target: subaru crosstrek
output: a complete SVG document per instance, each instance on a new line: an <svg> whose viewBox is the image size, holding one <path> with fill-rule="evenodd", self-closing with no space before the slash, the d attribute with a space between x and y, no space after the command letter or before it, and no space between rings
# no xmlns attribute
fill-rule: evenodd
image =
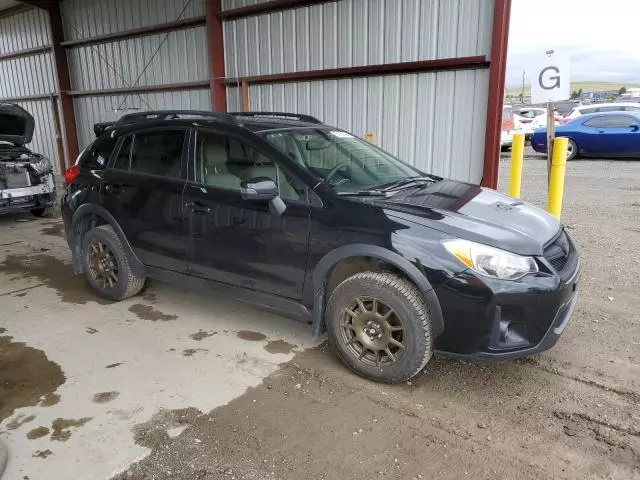
<svg viewBox="0 0 640 480"><path fill-rule="evenodd" d="M579 272L578 253L562 223L538 208L486 188L425 174L364 140L305 115L278 113L217 113L186 111L160 111L130 114L113 123L95 124L96 139L65 174L67 186L61 203L75 274L83 273L96 293L115 302L141 292L148 278L222 290L232 296L309 322L316 337L327 331L329 343L341 361L360 375L382 382L403 382L421 371L435 351L462 357L508 359L537 353L553 346L567 325L574 306Z"/></svg>

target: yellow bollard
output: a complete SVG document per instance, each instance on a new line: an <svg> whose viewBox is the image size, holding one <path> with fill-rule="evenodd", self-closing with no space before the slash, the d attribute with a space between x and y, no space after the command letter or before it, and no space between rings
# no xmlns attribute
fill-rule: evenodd
<svg viewBox="0 0 640 480"><path fill-rule="evenodd" d="M510 171L509 192L508 190L509 195L515 198L520 198L521 182L523 164L525 140L525 135L522 133L513 134Z"/></svg>
<svg viewBox="0 0 640 480"><path fill-rule="evenodd" d="M551 165L549 188L548 206L547 208L548 212L560 220L563 197L564 183L566 166L568 139L560 137L555 139L553 146L553 153Z"/></svg>

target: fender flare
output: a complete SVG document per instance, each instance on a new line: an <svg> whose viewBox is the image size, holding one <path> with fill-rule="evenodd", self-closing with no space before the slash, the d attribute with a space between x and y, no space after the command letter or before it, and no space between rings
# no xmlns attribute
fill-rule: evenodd
<svg viewBox="0 0 640 480"><path fill-rule="evenodd" d="M86 215L93 214L101 218L115 230L127 252L133 268L139 272L144 272L144 265L139 259L133 250L121 227L114 217L102 206L94 204L82 204L73 214L71 224L71 234L70 245L72 253L73 274L79 274L83 273L83 269L81 259L81 236L76 234L78 224Z"/></svg>
<svg viewBox="0 0 640 480"><path fill-rule="evenodd" d="M312 331L314 338L318 338L326 329L324 316L325 312L325 301L327 282L328 277L334 265L343 260L353 257L367 256L382 260L393 265L406 274L415 284L421 293L429 309L433 335L437 338L444 330L444 323L440 304L432 286L424 274L411 262L397 253L379 246L366 244L352 244L339 247L329 252L322 257L314 269L312 276L314 292L314 302L312 324Z"/></svg>

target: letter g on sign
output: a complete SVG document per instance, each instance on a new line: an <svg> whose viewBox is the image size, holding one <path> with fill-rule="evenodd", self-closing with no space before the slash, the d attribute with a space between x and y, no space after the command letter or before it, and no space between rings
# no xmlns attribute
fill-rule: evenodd
<svg viewBox="0 0 640 480"><path fill-rule="evenodd" d="M560 70L555 66L548 66L541 71L539 75L538 80L540 87L546 90L550 90L561 87L560 78Z"/></svg>

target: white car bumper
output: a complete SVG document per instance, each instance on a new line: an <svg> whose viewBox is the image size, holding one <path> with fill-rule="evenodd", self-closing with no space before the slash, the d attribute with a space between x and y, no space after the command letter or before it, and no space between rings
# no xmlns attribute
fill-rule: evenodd
<svg viewBox="0 0 640 480"><path fill-rule="evenodd" d="M13 199L27 196L31 196L55 192L54 176L50 172L46 177L42 183L38 185L26 187L0 190L0 199Z"/></svg>

